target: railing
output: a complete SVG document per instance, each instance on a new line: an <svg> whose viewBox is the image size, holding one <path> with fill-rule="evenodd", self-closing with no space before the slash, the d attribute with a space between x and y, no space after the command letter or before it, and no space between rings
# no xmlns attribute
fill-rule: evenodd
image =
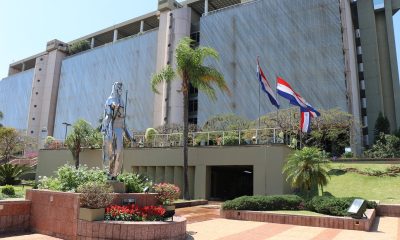
<svg viewBox="0 0 400 240"><path fill-rule="evenodd" d="M279 143L285 143L284 138L280 132L280 128L266 128L262 129L250 129L242 130L220 131L196 132L189 132L188 139L188 146L232 145L266 144ZM135 135L135 142L134 147L178 147L183 146L183 133L173 133L169 134L155 134L146 140L144 135Z"/></svg>
<svg viewBox="0 0 400 240"><path fill-rule="evenodd" d="M230 146L239 145L261 145L279 143L291 143L291 137L283 134L280 128L265 128L261 129L246 129L240 130L218 131L194 132L189 132L188 137L188 146L213 146L232 145ZM134 136L135 141L125 148L149 147L153 148L172 147L183 147L183 133L171 133L169 134L155 134L148 138L150 139L145 139L145 135L139 134ZM46 146L45 149L60 149L65 148L62 140L56 140L56 144L52 144L51 146Z"/></svg>

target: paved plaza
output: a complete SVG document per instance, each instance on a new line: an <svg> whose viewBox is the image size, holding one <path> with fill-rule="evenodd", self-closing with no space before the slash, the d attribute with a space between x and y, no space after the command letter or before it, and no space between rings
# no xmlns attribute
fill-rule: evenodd
<svg viewBox="0 0 400 240"><path fill-rule="evenodd" d="M187 218L188 222L187 229L188 235L186 240L281 240L400 240L400 218L388 217L377 217L371 232L322 228L260 222L244 221L224 219L220 218L218 205L214 204L209 205L177 209L176 214ZM55 240L60 239L39 234L24 234L17 236L0 236L1 239L8 240Z"/></svg>

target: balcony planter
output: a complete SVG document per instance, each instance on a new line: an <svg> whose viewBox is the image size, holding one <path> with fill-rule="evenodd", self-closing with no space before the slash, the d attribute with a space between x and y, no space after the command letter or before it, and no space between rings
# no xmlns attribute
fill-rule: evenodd
<svg viewBox="0 0 400 240"><path fill-rule="evenodd" d="M92 209L88 208L83 208L81 207L79 211L79 219L89 221L99 221L104 220L105 208Z"/></svg>

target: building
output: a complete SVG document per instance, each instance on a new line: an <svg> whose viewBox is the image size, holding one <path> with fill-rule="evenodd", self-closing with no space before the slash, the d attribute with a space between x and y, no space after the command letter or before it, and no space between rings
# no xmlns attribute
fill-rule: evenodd
<svg viewBox="0 0 400 240"><path fill-rule="evenodd" d="M400 109L399 83L392 17L400 7L400 0L258 0L254 1L226 0L189 0L179 3L172 0L159 0L158 10L88 35L68 43L54 40L47 43L45 51L11 64L9 68L9 76L0 81L0 109L6 114L2 124L26 130L28 135L41 139L49 134L63 140L65 133L65 123L72 123L81 117L95 125L102 114L104 101L110 93L112 82L121 81L128 90L127 123L129 127L138 130L167 123L178 123L182 121L183 107L179 81L159 86L160 95L153 94L150 87L150 79L152 74L168 64L174 65L174 50L179 40L188 35L199 45L210 46L220 52L220 62L210 62L223 73L233 94L229 97L218 93L218 102L211 102L202 92L191 91L189 109L191 122L202 125L210 116L223 113L232 113L252 119L276 109L262 96L259 111L258 82L255 76L256 57L261 56L261 64L269 79L273 84L277 75L283 77L315 107L327 109L336 107L351 113L362 126L356 125L352 128L353 149L359 152L362 145L369 145L373 139L373 126L380 111L388 117L393 131L400 126ZM74 55L66 55L67 45L86 39L90 44L91 49ZM282 107L289 107L282 99Z"/></svg>

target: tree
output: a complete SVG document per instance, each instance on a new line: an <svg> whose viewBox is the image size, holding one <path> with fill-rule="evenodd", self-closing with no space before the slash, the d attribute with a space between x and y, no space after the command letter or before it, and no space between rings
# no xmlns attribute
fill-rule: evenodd
<svg viewBox="0 0 400 240"><path fill-rule="evenodd" d="M3 112L0 111L0 120L2 120L4 116ZM3 127L3 126L0 122L0 128Z"/></svg>
<svg viewBox="0 0 400 240"><path fill-rule="evenodd" d="M9 162L12 155L17 152L23 150L23 142L24 144L23 137L15 130L17 129L11 128L3 127L1 128L0 129L0 162Z"/></svg>
<svg viewBox="0 0 400 240"><path fill-rule="evenodd" d="M7 164L0 165L0 184L3 185L8 185L6 184L12 185L17 184L20 177L25 174L31 172L32 170L29 166L25 165L16 165L5 163Z"/></svg>
<svg viewBox="0 0 400 240"><path fill-rule="evenodd" d="M374 140L377 141L382 133L385 134L390 134L390 124L388 119L386 118L388 117L383 116L382 112L380 112L377 119L375 123L374 130Z"/></svg>
<svg viewBox="0 0 400 240"><path fill-rule="evenodd" d="M297 150L289 156L287 161L283 168L283 172L287 175L286 181L290 183L292 187L299 188L304 191L306 191L307 197L310 197L310 194L316 186L317 190L319 185L323 193L323 186L327 185L329 177L328 172L329 162L324 155L324 153L320 151L320 149L313 147L304 147L303 149Z"/></svg>
<svg viewBox="0 0 400 240"><path fill-rule="evenodd" d="M210 57L218 60L219 55L214 49L207 47L199 47L195 49L191 48L193 41L187 37L180 41L176 49L176 70L175 72L169 64L159 72L153 75L151 81L152 91L158 94L157 85L164 81L168 83L175 79L175 76L178 75L182 81L181 90L183 97L183 122L184 126L183 131L183 146L184 168L184 191L183 195L184 199L189 199L188 164L188 106L189 102L188 99L190 83L194 87L206 93L212 100L216 101L216 93L213 85L215 85L224 92L229 93L229 89L221 73L213 67L203 65L205 58Z"/></svg>
<svg viewBox="0 0 400 240"><path fill-rule="evenodd" d="M75 167L78 169L80 163L79 158L80 153L84 147L97 148L101 146L101 133L97 131L89 123L82 119L80 119L73 124L71 133L68 135L65 143L72 154L75 163Z"/></svg>

